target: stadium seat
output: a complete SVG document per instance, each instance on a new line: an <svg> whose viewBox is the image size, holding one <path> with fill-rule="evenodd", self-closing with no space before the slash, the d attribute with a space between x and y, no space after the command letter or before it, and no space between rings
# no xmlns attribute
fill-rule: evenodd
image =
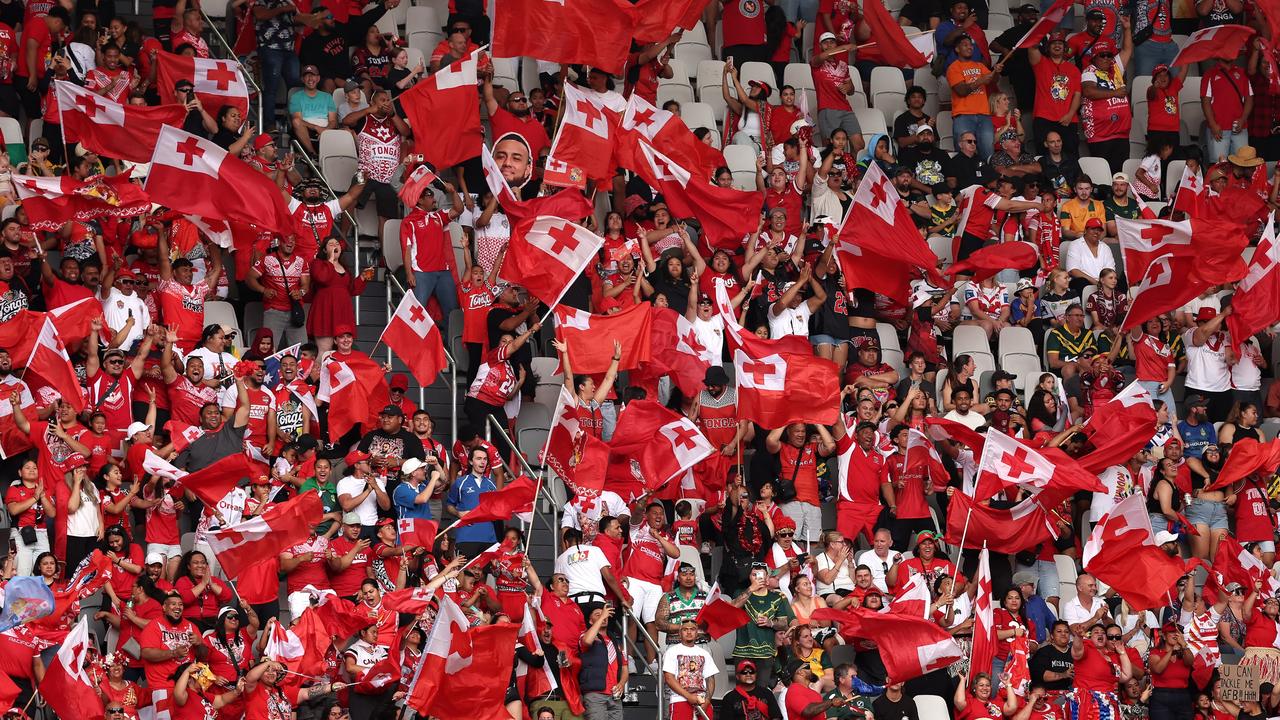
<svg viewBox="0 0 1280 720"><path fill-rule="evenodd" d="M519 72L517 66L518 59L508 58L492 58L494 73L492 82L494 86L504 88L509 92L513 92L520 88Z"/></svg>
<svg viewBox="0 0 1280 720"><path fill-rule="evenodd" d="M919 720L950 720L950 713L943 698L935 695L917 695L913 697L916 707Z"/></svg>
<svg viewBox="0 0 1280 720"><path fill-rule="evenodd" d="M750 92L749 82L754 81L762 82L768 85L771 89L770 102L778 102L778 88L775 73L769 64L761 62L747 62L738 65L738 76L743 89Z"/></svg>
<svg viewBox="0 0 1280 720"><path fill-rule="evenodd" d="M935 120L937 124L938 143L938 147L949 152L956 152L953 134L953 119L950 111L942 111L935 116Z"/></svg>
<svg viewBox="0 0 1280 720"><path fill-rule="evenodd" d="M1171 160L1166 167L1165 182L1165 196L1168 202L1172 203L1175 197L1177 189L1180 183L1187 163L1183 160Z"/></svg>
<svg viewBox="0 0 1280 720"><path fill-rule="evenodd" d="M705 28L700 20L692 29L685 31L682 37L675 47L674 56L680 60L686 73L690 73L689 78L695 77L699 64L705 60L711 60L714 56L706 37Z"/></svg>
<svg viewBox="0 0 1280 720"><path fill-rule="evenodd" d="M867 90L867 94L875 101L882 93L897 94L900 98L905 94L906 86L902 71L897 68L882 66L877 66L872 69Z"/></svg>
<svg viewBox="0 0 1280 720"><path fill-rule="evenodd" d="M229 4L229 0L207 0L200 3L200 8L209 19L222 19L226 17Z"/></svg>
<svg viewBox="0 0 1280 720"><path fill-rule="evenodd" d="M700 127L709 129L713 131L717 129L717 122L712 109L710 105L700 102L682 103L680 116L685 125L692 130Z"/></svg>
<svg viewBox="0 0 1280 720"><path fill-rule="evenodd" d="M1179 100L1181 120L1189 135L1189 140L1195 140L1200 137L1204 120L1200 91L1200 77L1187 77L1179 94ZM1217 159L1204 158L1209 162L1213 162Z"/></svg>
<svg viewBox="0 0 1280 720"><path fill-rule="evenodd" d="M878 110L867 108L855 108L854 112L859 124L864 141L868 141L874 134L887 134L887 126L885 122L884 117Z"/></svg>
<svg viewBox="0 0 1280 720"><path fill-rule="evenodd" d="M678 103L683 107L686 103L691 103L695 102L695 96L692 87L684 84L674 83L663 84L657 87L656 101L656 105L660 108L670 101L674 101Z"/></svg>
<svg viewBox="0 0 1280 720"><path fill-rule="evenodd" d="M555 357L533 357L530 366L534 376L538 378L539 384L552 384L558 386L563 385L563 375L559 370L559 360Z"/></svg>
<svg viewBox="0 0 1280 720"><path fill-rule="evenodd" d="M907 107L905 99L903 95L898 93L879 92L873 99L875 104L875 108L881 112L885 120L886 126L891 130L896 119L900 114L906 111Z"/></svg>
<svg viewBox="0 0 1280 720"><path fill-rule="evenodd" d="M726 162L734 177L734 186L744 190L754 191L756 187L755 179L757 174L756 163L757 152L754 146L736 145L730 145L725 147L723 151Z"/></svg>
<svg viewBox="0 0 1280 720"><path fill-rule="evenodd" d="M444 38L442 29L447 13L442 15L437 12L436 8L427 6L411 6L406 9L406 37L409 45L423 50L428 58L434 49Z"/></svg>
<svg viewBox="0 0 1280 720"><path fill-rule="evenodd" d="M319 141L319 168L329 186L339 192L344 192L350 187L352 179L357 169L357 157L354 136L348 131L335 129L322 131Z"/></svg>
<svg viewBox="0 0 1280 720"><path fill-rule="evenodd" d="M1106 159L1091 156L1079 157L1080 168L1082 172L1092 180L1095 186L1110 187L1112 174Z"/></svg>
<svg viewBox="0 0 1280 720"><path fill-rule="evenodd" d="M383 227L382 240L382 256L388 272L393 273L403 267L404 261L400 237L401 219L389 219Z"/></svg>
<svg viewBox="0 0 1280 720"><path fill-rule="evenodd" d="M1036 349L1033 336L1030 330L1015 325L1001 330L998 337L1000 360L1002 364L1007 356L1015 354L1028 354L1035 355Z"/></svg>
<svg viewBox="0 0 1280 720"><path fill-rule="evenodd" d="M696 76L696 88L698 101L708 105L713 109L715 117L724 118L726 105L722 95L722 84L724 63L719 60L704 60L699 63ZM734 92L731 86L730 93Z"/></svg>
<svg viewBox="0 0 1280 720"><path fill-rule="evenodd" d="M1034 387L1043 371L1041 365L1040 358L1033 345L1031 353L1016 353L1004 355L1001 360L1001 369L1015 375L1014 385L1015 389L1023 388L1024 400L1029 400L1030 394L1026 389Z"/></svg>
<svg viewBox="0 0 1280 720"><path fill-rule="evenodd" d="M938 235L934 235L928 239L928 243L934 255L943 260L945 266L949 266L953 263L952 252L952 247L954 242L953 238Z"/></svg>
<svg viewBox="0 0 1280 720"><path fill-rule="evenodd" d="M204 311L206 325L217 324L230 328L236 331L232 344L237 351L242 353L244 349L243 336L235 309L230 303L223 301L206 301Z"/></svg>

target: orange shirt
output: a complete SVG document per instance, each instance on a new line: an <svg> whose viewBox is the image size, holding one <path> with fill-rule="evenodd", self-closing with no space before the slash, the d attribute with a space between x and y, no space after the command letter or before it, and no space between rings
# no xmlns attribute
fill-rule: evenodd
<svg viewBox="0 0 1280 720"><path fill-rule="evenodd" d="M963 97L953 92L952 101L952 116L971 115L985 115L990 113L988 98L987 86L983 85L976 89L968 95ZM962 82L973 82L991 73L987 67L978 62L962 60L957 60L949 66L946 75L949 85L954 89L956 85Z"/></svg>

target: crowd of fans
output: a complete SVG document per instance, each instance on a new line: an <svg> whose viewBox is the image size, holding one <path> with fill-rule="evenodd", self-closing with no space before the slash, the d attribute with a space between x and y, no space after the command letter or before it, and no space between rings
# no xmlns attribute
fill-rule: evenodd
<svg viewBox="0 0 1280 720"><path fill-rule="evenodd" d="M1166 607L1137 613L1079 566L1088 527L1124 496L1144 494L1158 545L1211 566L1228 537L1269 566L1275 561L1277 486L1265 472L1209 491L1236 443L1274 438L1280 411L1272 332L1229 338L1230 285L1121 331L1130 305L1115 221L1140 217L1143 200L1176 219L1167 174L1175 160L1203 176L1209 198L1252 192L1261 210L1239 220L1256 245L1278 204L1280 57L1262 0L1199 0L1192 18L1175 18L1172 0L1089 0L1037 46L1015 50L1042 8L1011 7L1007 29L985 0L909 0L897 13L902 25L934 37L933 65L906 72L905 110L880 134L858 125L875 61L859 45L874 39L858 3L845 0L712 0L701 25L723 67L724 125L694 129L700 140L755 149L760 225L734 249L711 249L696 217L678 217L643 180L621 171L586 221L606 242L561 304L605 315L648 302L686 317L708 367L702 392L630 382L628 372L577 376L539 301L501 278L511 224L475 160L451 169L410 208L395 193L431 128L408 128L397 100L405 90L489 42L484 3L450 0L444 40L414 65L403 41L376 24L402 0L385 0L337 14L321 0L232 2L227 35L261 88L262 128L234 107L205 107L188 81L173 88L189 110L183 127L245 158L285 192L298 231L227 252L191 222L162 208L139 219L73 220L52 233L33 229L11 183L18 175L87 177L148 169L63 142L51 80L68 79L128 104L159 104L156 51L201 57L225 54L195 0L154 2L151 25L125 19L112 0L0 2L0 111L43 135L0 154L0 324L25 312L100 302L102 312L67 350L84 391L83 410L24 379L21 359L0 348L0 423L9 543L2 579L32 575L61 590L84 560L101 551L115 567L97 605L76 606L97 628L90 665L107 719L159 717L149 698L164 689L172 718L406 718L405 698L435 618L385 609L383 594L420 586L458 603L474 627L537 618L538 640L513 648L518 666L553 669L558 688L534 697L513 670L504 703L512 719L563 720L579 700L588 720L611 719L657 690L670 718L931 720L925 695L955 718L1265 718L1280 710L1280 600L1266 580L1216 588L1203 569L1182 579ZM877 645L810 616L820 608L885 610L916 575L932 596L927 615L968 648L974 626L976 557L942 536L953 493L974 494L975 457L960 442L937 441L942 472L906 464L910 433L937 417L1081 456L1091 451L1079 431L1096 409L1135 381L1152 395L1157 418L1145 450L1101 475L1108 490L1065 503L1057 541L991 557L998 652L991 671L970 672L968 658L907 681L887 676ZM584 432L608 442L628 402L652 398L691 418L730 467L725 491L700 494L677 482L641 497L564 486L553 566L535 570L524 540L546 524L482 523L450 530L425 549L400 542L397 519L438 520L444 529L523 471L506 440L486 441L488 417L502 418L516 438L521 416L500 411L562 377ZM431 309L465 372L455 437L448 418L417 407L409 377L386 367L390 401L372 420L331 438L328 404L315 399L324 361L363 358L353 301L379 273L355 268L349 213L372 203L380 222L400 219L401 284ZM989 244L1023 242L1037 251L1036 265L942 288L915 277L910 306L846 282L832 239L872 164L887 174L942 268ZM541 181L565 83L577 83L612 108L634 93L657 105L680 49L680 35L633 48L624 76L540 64L539 87L502 87L486 57L477 91L504 178L527 200L550 189ZM727 287L740 323L763 338L807 337L816 355L834 361L843 387L837 424L763 428L739 417L715 283ZM309 539L229 580L207 536L313 489L324 503ZM322 590L354 602L369 624L350 637L334 637L324 674L300 677L266 655L272 634L318 603ZM37 691L57 646L21 623L0 633L0 666L20 689L11 713L53 716ZM144 464L149 452L189 471L246 451L269 467L212 507ZM1170 68L1182 30L1241 23L1258 30L1235 57ZM347 192L335 194L296 152L318 160L321 133L352 132L360 171ZM1263 690L1255 702L1222 700L1217 674L1193 678L1193 664L1209 645L1225 663L1255 666ZM720 641L697 621L713 584L751 620ZM1029 330L1037 371L986 366L1021 327ZM1015 637L1030 641L1029 686L1013 693L1007 669ZM1200 83L1204 125L1187 128L1178 100L1184 82ZM395 647L403 678L390 689L363 683ZM235 326L206 322L206 302L228 299L239 315ZM751 61L771 64L776 84L739 78ZM1094 186L1081 157L1104 160L1111 181ZM810 64L810 86L788 84L791 59ZM560 358L563 376L538 377L535 358ZM1130 152L1134 118L1146 117L1144 150ZM1024 497L1013 491L980 503L1006 507ZM719 166L710 179L730 187L736 171ZM956 337L976 327L981 343L960 347ZM517 448L536 465L539 448Z"/></svg>

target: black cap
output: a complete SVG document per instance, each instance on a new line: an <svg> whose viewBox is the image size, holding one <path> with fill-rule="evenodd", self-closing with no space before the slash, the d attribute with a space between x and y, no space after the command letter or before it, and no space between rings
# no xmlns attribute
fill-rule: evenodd
<svg viewBox="0 0 1280 720"><path fill-rule="evenodd" d="M994 391L994 396L1007 396L1011 398L1015 397L1015 393L1011 389L1007 388L1000 388Z"/></svg>
<svg viewBox="0 0 1280 720"><path fill-rule="evenodd" d="M403 417L403 412L399 406L394 404L388 404L381 411L380 415L385 416L399 416Z"/></svg>
<svg viewBox="0 0 1280 720"><path fill-rule="evenodd" d="M1106 13L1098 9L1091 9L1085 15L1086 20L1106 20Z"/></svg>
<svg viewBox="0 0 1280 720"><path fill-rule="evenodd" d="M1016 8L1015 11L1017 13L1039 13L1039 8L1035 5L1027 3Z"/></svg>
<svg viewBox="0 0 1280 720"><path fill-rule="evenodd" d="M992 381L994 382L1002 380L1016 380L1016 375L1002 369L994 372L992 376Z"/></svg>
<svg viewBox="0 0 1280 720"><path fill-rule="evenodd" d="M729 380L727 374L722 366L716 365L712 365L707 370L704 377L704 385L708 385L723 386L727 385Z"/></svg>

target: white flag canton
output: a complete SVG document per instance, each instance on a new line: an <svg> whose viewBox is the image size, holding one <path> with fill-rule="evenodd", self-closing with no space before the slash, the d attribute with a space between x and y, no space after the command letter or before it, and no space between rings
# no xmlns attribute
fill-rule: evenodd
<svg viewBox="0 0 1280 720"><path fill-rule="evenodd" d="M891 225L895 223L896 206L901 202L897 191L878 165L873 162L869 166L867 171L854 196L854 202L870 209L887 224Z"/></svg>
<svg viewBox="0 0 1280 720"><path fill-rule="evenodd" d="M226 151L214 143L166 124L158 135L152 161L153 168L158 164L189 172L205 174L213 178L218 178L221 165L227 155ZM155 177L154 171L149 177L149 181Z"/></svg>
<svg viewBox="0 0 1280 720"><path fill-rule="evenodd" d="M570 328L582 331L586 331L590 329L590 313L584 311L579 309L561 305L557 305L554 311L557 323L561 328Z"/></svg>
<svg viewBox="0 0 1280 720"><path fill-rule="evenodd" d="M1001 432L994 430L988 430L979 467L995 473L1004 481L1024 485L1043 487L1051 480L1055 467L1044 457Z"/></svg>
<svg viewBox="0 0 1280 720"><path fill-rule="evenodd" d="M1239 282L1239 290L1244 291L1250 290L1269 273L1275 271L1276 266L1280 261L1280 242L1277 242L1277 238L1274 220L1269 220L1265 231L1256 249L1249 265L1247 275Z"/></svg>
<svg viewBox="0 0 1280 720"><path fill-rule="evenodd" d="M19 198L24 200L33 197L59 197L64 195L62 184L62 176L55 176L51 177L20 175L15 173L12 177L12 181L18 192Z"/></svg>
<svg viewBox="0 0 1280 720"><path fill-rule="evenodd" d="M630 98L622 122L623 128L636 130L651 141L673 117L672 113L657 108L634 92Z"/></svg>
<svg viewBox="0 0 1280 720"><path fill-rule="evenodd" d="M527 241L555 259L565 266L576 271L586 266L596 254L603 243L603 239L590 231L569 221L552 216L538 216L526 236Z"/></svg>
<svg viewBox="0 0 1280 720"><path fill-rule="evenodd" d="M683 187L688 185L692 177L690 172L665 155L661 153L646 142L641 141L638 145L647 162L658 179L665 181L674 181Z"/></svg>
<svg viewBox="0 0 1280 720"><path fill-rule="evenodd" d="M433 320L429 314L417 300L412 293L406 293L393 315L406 324L420 338L425 339L434 326Z"/></svg>
<svg viewBox="0 0 1280 720"><path fill-rule="evenodd" d="M448 89L464 87L474 88L478 82L477 70L479 50L475 50L468 57L439 70L435 75L431 76L437 89Z"/></svg>
<svg viewBox="0 0 1280 720"><path fill-rule="evenodd" d="M589 96L571 84L566 83L564 87L565 94L564 103L564 121L584 129L601 138L609 138L609 124L603 108Z"/></svg>
<svg viewBox="0 0 1280 720"><path fill-rule="evenodd" d="M208 543L215 553L222 553L247 544L261 540L270 534L271 528L268 522L261 517L254 517L245 521L210 533L206 536Z"/></svg>
<svg viewBox="0 0 1280 720"><path fill-rule="evenodd" d="M769 391L783 391L785 387L785 381L787 369L787 362L778 354L771 354L756 360L747 355L742 349L738 348L734 352L737 379L740 387L750 388Z"/></svg>
<svg viewBox="0 0 1280 720"><path fill-rule="evenodd" d="M195 58L194 63L194 73L193 84L195 92L219 95L236 96L248 96L247 86L239 68L239 64L226 60Z"/></svg>
<svg viewBox="0 0 1280 720"><path fill-rule="evenodd" d="M125 121L124 109L122 105L70 82L57 80L55 84L58 106L62 111L77 110L82 113L91 121L97 124L123 126Z"/></svg>

